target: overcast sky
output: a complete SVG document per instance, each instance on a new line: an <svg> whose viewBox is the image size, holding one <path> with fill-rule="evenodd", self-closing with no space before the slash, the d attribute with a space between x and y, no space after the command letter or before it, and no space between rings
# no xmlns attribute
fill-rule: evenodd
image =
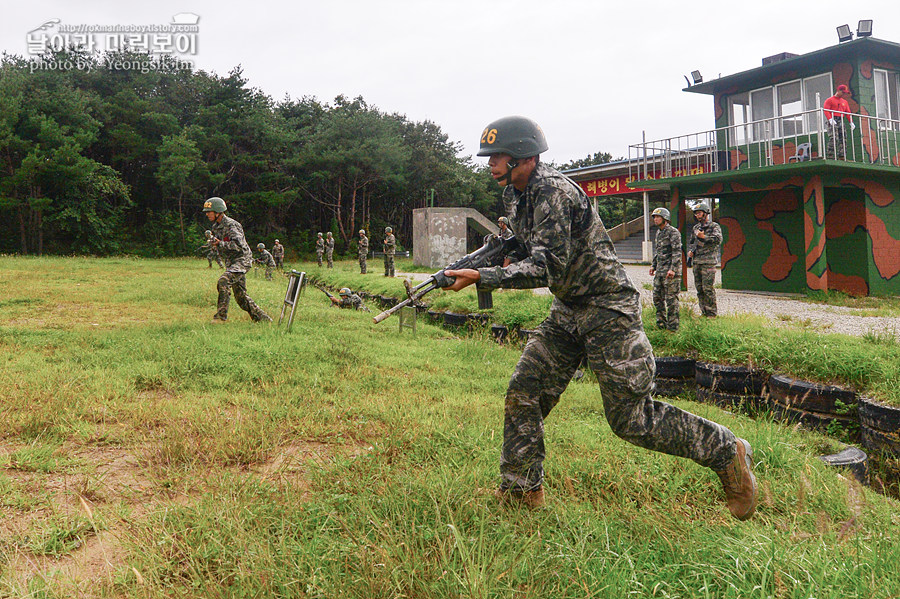
<svg viewBox="0 0 900 599"><path fill-rule="evenodd" d="M5 2L0 12L0 49L13 54L26 55L26 32L53 18L67 24L168 24L175 13L190 12L200 16L197 54L189 57L198 68L224 74L239 64L249 82L274 98L312 96L329 103L336 95L359 96L386 112L405 113L411 120L433 120L470 155L476 152L480 132L490 120L510 114L528 115L542 125L551 147L545 157L562 163L600 150L627 157L629 144L639 143L644 130L649 141L713 128L712 97L684 92L684 75L697 68L707 80L761 66L761 58L786 51L801 54L837 44L836 27L847 22L855 32L858 19L874 19L874 37L900 43L900 11L896 0L794 2L672 1L494 0L340 0L283 2L216 0L158 0L154 2L32 0L25 2Z"/></svg>

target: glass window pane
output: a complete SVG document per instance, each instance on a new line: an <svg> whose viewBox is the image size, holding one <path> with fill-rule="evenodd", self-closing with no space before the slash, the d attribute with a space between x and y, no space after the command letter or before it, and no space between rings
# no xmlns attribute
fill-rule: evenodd
<svg viewBox="0 0 900 599"><path fill-rule="evenodd" d="M775 116L774 109L773 88L769 87L751 92L751 111L753 121L764 121L758 122L754 125L754 140L766 139L775 134L772 130L773 122L765 119L771 119Z"/></svg>
<svg viewBox="0 0 900 599"><path fill-rule="evenodd" d="M797 135L803 133L803 129L802 118L800 114L802 112L801 91L801 85L799 81L779 85L776 89L778 101L778 115L785 117L792 117L779 119L780 136L786 136Z"/></svg>
<svg viewBox="0 0 900 599"><path fill-rule="evenodd" d="M805 79L803 83L804 99L804 111L813 111L822 106L827 98L833 95L831 74L829 73ZM814 113L807 114L806 131L812 132L817 130L818 124L818 115ZM818 105L816 96L818 92Z"/></svg>
<svg viewBox="0 0 900 599"><path fill-rule="evenodd" d="M728 133L728 145L737 145L745 143L749 140L749 128L746 124L750 122L750 114L749 93L746 92L741 94L737 94L729 98L729 104L730 108L729 115L731 126Z"/></svg>
<svg viewBox="0 0 900 599"><path fill-rule="evenodd" d="M876 115L878 119L890 119L890 105L888 95L887 72L880 70L874 70L875 93Z"/></svg>

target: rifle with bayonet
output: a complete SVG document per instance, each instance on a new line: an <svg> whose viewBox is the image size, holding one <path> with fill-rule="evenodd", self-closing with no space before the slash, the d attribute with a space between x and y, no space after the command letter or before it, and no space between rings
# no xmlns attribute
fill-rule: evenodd
<svg viewBox="0 0 900 599"><path fill-rule="evenodd" d="M524 247L518 239L514 237L503 239L495 235L487 235L484 239L484 245L480 248L433 274L428 279L412 288L405 280L407 299L384 311L373 318L373 322L377 324L390 316L402 308L410 305L417 306L422 297L434 289L448 287L454 284L456 278L445 275L446 270L475 269L485 267L502 265L504 257L524 251ZM482 294L489 296L490 292L479 292L479 305L480 309L491 307Z"/></svg>
<svg viewBox="0 0 900 599"><path fill-rule="evenodd" d="M323 292L331 301L334 304L340 304L340 301L335 298L332 294L322 287L316 285L316 288Z"/></svg>

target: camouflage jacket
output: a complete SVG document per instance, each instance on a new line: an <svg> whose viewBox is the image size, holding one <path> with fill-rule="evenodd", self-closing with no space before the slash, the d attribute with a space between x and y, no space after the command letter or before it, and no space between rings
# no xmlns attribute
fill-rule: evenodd
<svg viewBox="0 0 900 599"><path fill-rule="evenodd" d="M722 232L719 225L708 218L705 224L695 223L692 230L689 242L689 252L693 252L693 264L700 264L713 265L718 263L719 259L719 248L722 241ZM704 233L706 239L698 239L697 234L701 229Z"/></svg>
<svg viewBox="0 0 900 599"><path fill-rule="evenodd" d="M555 297L551 310L551 318L556 313L574 321L580 332L587 332L603 324L607 317L595 308L604 308L632 314L639 313L639 294L618 259L606 229L585 193L576 183L551 167L538 163L522 193L508 184L503 193L504 208L517 237L525 246L526 254L522 259L505 267L479 268L481 279L479 289L549 287Z"/></svg>
<svg viewBox="0 0 900 599"><path fill-rule="evenodd" d="M512 231L508 226L507 228L500 231L498 235L501 239L505 240L514 237L514 235Z"/></svg>
<svg viewBox="0 0 900 599"><path fill-rule="evenodd" d="M277 242L272 249L272 253L273 257L283 257L285 251L283 245Z"/></svg>
<svg viewBox="0 0 900 599"><path fill-rule="evenodd" d="M319 253L323 253L325 248L325 242L323 238L317 238L316 245L316 252Z"/></svg>
<svg viewBox="0 0 900 599"><path fill-rule="evenodd" d="M335 241L333 237L329 238L326 238L325 243L325 245L326 251L333 251L335 246Z"/></svg>
<svg viewBox="0 0 900 599"><path fill-rule="evenodd" d="M255 261L259 263L268 266L275 267L276 265L275 261L272 255L269 251L264 249L260 252L260 256Z"/></svg>
<svg viewBox="0 0 900 599"><path fill-rule="evenodd" d="M355 308L353 309L369 312L369 309L364 305L360 296L354 293L348 297L344 296L341 297L339 307L344 309Z"/></svg>
<svg viewBox="0 0 900 599"><path fill-rule="evenodd" d="M368 253L369 244L369 240L367 236L363 236L359 238L358 247L358 255L363 256Z"/></svg>
<svg viewBox="0 0 900 599"><path fill-rule="evenodd" d="M659 229L656 234L655 241L655 249L651 267L656 271L656 274L664 276L670 270L674 271L679 278L681 276L682 260L682 249L681 236L678 230L670 224L667 223L665 227Z"/></svg>
<svg viewBox="0 0 900 599"><path fill-rule="evenodd" d="M388 234L385 238L383 244L383 250L386 255L395 255L396 240L394 234Z"/></svg>
<svg viewBox="0 0 900 599"><path fill-rule="evenodd" d="M245 273L252 267L252 252L245 239L243 228L239 222L227 216L223 216L222 221L213 223L211 229L214 236L219 239L218 250L225 264L225 272Z"/></svg>

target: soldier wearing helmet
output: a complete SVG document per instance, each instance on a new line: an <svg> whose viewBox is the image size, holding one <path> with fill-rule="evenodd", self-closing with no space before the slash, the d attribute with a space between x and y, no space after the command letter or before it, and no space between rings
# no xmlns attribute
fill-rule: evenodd
<svg viewBox="0 0 900 599"><path fill-rule="evenodd" d="M383 243L385 277L395 277L394 260L396 245L396 239L392 232L392 227L385 227L385 236Z"/></svg>
<svg viewBox="0 0 900 599"><path fill-rule="evenodd" d="M700 201L692 207L693 214L696 221L691 232L688 248L688 265L692 267L695 286L701 315L705 317L717 317L717 312L716 292L714 287L719 257L719 250L722 240L722 232L720 226L712 220L710 206L706 201Z"/></svg>
<svg viewBox="0 0 900 599"><path fill-rule="evenodd" d="M206 255L208 262L208 268L211 268L214 259L220 268L225 268L218 250L212 241L213 237L211 230L206 230L204 236L205 234L206 243L198 249L202 250L206 249Z"/></svg>
<svg viewBox="0 0 900 599"><path fill-rule="evenodd" d="M358 253L358 257L360 269L360 274L367 274L367 258L369 247L369 240L364 229L359 230Z"/></svg>
<svg viewBox="0 0 900 599"><path fill-rule="evenodd" d="M730 512L738 519L748 519L756 507L756 488L749 445L724 427L651 397L656 362L641 323L640 295L617 258L610 237L584 191L565 175L539 161L539 154L548 148L541 128L530 119L516 116L503 118L489 124L482 133L479 156L487 156L492 176L504 187L503 202L513 230L526 248L523 258L511 265L445 271L454 280L448 289L457 291L475 283L480 289L549 287L554 297L548 318L539 326L537 334L529 338L509 383L505 403L504 436L500 459L501 484L495 495L503 502L518 502L532 508L543 504L544 423L584 357L598 378L605 414L614 433L632 443L645 448L687 458L715 470L723 484Z"/></svg>
<svg viewBox="0 0 900 599"><path fill-rule="evenodd" d="M271 252L277 267L279 270L283 270L284 246L280 243L279 239L275 239L273 247Z"/></svg>
<svg viewBox="0 0 900 599"><path fill-rule="evenodd" d="M258 258L255 260L258 264L267 266L265 275L267 280L272 280L272 272L276 267L276 263L272 254L265 249L265 245L263 243L259 243L256 248L260 254Z"/></svg>
<svg viewBox="0 0 900 599"><path fill-rule="evenodd" d="M656 312L657 327L675 332L679 326L679 295L681 283L682 255L681 236L677 229L670 224L670 211L660 207L651 212L654 223L658 228L655 239L654 254L649 274L654 277L652 294Z"/></svg>
<svg viewBox="0 0 900 599"><path fill-rule="evenodd" d="M323 257L325 250L325 241L321 232L317 233L317 238L315 246L316 250L317 261L317 265L321 268L323 261Z"/></svg>
<svg viewBox="0 0 900 599"><path fill-rule="evenodd" d="M343 309L351 309L360 310L365 312L369 312L369 310L364 304L360 296L354 293L349 288L345 287L339 290L340 301L336 298L332 298L333 305Z"/></svg>
<svg viewBox="0 0 900 599"><path fill-rule="evenodd" d="M242 225L237 221L225 215L227 208L223 198L211 197L205 201L202 209L211 223L212 236L211 241L221 254L225 263L225 271L218 280L217 285L218 294L217 311L213 318L213 323L221 323L227 321L230 298L232 291L239 306L249 314L252 319L257 322L263 321L270 322L271 318L248 296L246 289L246 273L252 265L252 252L246 241Z"/></svg>
<svg viewBox="0 0 900 599"><path fill-rule="evenodd" d="M325 249L325 256L327 264L327 268L333 268L333 256L335 245L335 241L332 232L326 232Z"/></svg>

